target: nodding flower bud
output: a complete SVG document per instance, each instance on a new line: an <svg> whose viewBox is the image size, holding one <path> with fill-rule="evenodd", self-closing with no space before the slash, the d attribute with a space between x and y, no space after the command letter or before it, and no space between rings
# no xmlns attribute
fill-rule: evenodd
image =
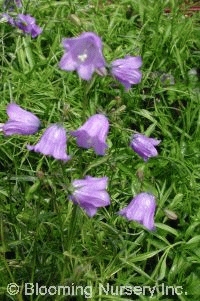
<svg viewBox="0 0 200 301"><path fill-rule="evenodd" d="M149 158L154 157L158 155L158 153L155 147L156 146L162 141L154 138L150 138L145 136L146 135L139 134L135 134L134 136L133 134L132 140L130 145L135 152L140 156L142 157L144 161L147 161Z"/></svg>

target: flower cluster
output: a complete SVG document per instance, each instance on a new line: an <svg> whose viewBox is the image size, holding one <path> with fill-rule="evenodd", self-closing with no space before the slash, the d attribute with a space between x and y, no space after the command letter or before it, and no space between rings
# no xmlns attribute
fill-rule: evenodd
<svg viewBox="0 0 200 301"><path fill-rule="evenodd" d="M110 198L106 190L108 180L107 177L99 178L95 178L88 176L85 179L73 181L72 185L73 189L70 199L84 209L89 216L95 215L98 208L106 206L110 204ZM74 131L70 132L71 136L76 137L78 146L87 149L92 147L97 155L105 155L105 152L108 146L106 142L109 129L109 122L106 116L102 114L95 114L89 118L81 127ZM64 127L58 124L53 124L46 129L38 142L33 146L27 144L27 150L38 152L42 154L65 162L70 160L72 158L66 153L67 143L67 136ZM31 135L36 133L39 129L40 125L40 121L37 116L30 112L21 108L20 106L14 103L12 103L7 106L7 113L9 118L6 123L1 125L1 129L6 136L17 134L20 135ZM129 220L135 220L144 225L147 229L152 230L154 229L154 225L153 218L156 206L154 196L147 193L141 193L133 199L131 203L125 208L120 211L119 214L126 217ZM146 161L151 157L157 156L157 152L154 145L158 145L160 141L156 139L147 137L141 134L134 134L131 144L132 148Z"/></svg>
<svg viewBox="0 0 200 301"><path fill-rule="evenodd" d="M106 116L102 114L95 114L88 119L80 128L74 131L71 131L71 136L77 137L77 142L78 146L87 149L92 147L97 155L104 155L107 148L106 140L109 129L109 122ZM35 146L27 146L28 150L32 150L40 153L44 155L48 155L54 158L59 160L66 161L70 160L70 156L66 155L67 141L67 137L66 132L63 126L58 124L53 124L48 127L44 132L39 141ZM40 126L40 120L32 113L28 111L23 109L18 105L14 103L10 103L7 107L7 113L9 118L7 122L1 125L1 129L6 136L15 135L13 134L24 135L30 135L35 134L38 130Z"/></svg>
<svg viewBox="0 0 200 301"><path fill-rule="evenodd" d="M142 66L142 61L140 56L135 57L131 56L126 56L125 58L114 60L108 67L107 65L102 52L102 42L99 36L94 33L90 32L86 32L75 38L69 38L63 39L63 45L65 52L61 59L59 65L62 70L71 71L77 70L80 77L85 80L91 80L92 74L96 71L100 75L105 76L107 73L106 68L107 66L111 75L121 83L127 90L131 88L132 85L137 84L141 81L142 75L141 71L138 69Z"/></svg>
<svg viewBox="0 0 200 301"><path fill-rule="evenodd" d="M76 71L80 77L85 80L90 80L95 72L103 77L109 74L123 85L127 91L133 85L140 83L142 76L140 69L142 65L142 60L140 56L129 56L112 61L108 66L102 52L103 47L101 38L92 32L84 32L79 37L67 38L63 39L62 43L65 51L60 61L59 66L62 70L69 71ZM107 191L108 180L107 176L99 178L95 177L87 176L83 179L75 180L72 183L72 192L69 198L74 204L78 204L90 217L94 216L99 208L110 205L110 197ZM96 114L91 116L77 129L69 132L70 136L75 137L78 146L87 149L92 148L97 155L105 155L108 145L106 142L109 129L109 121L105 115L101 114ZM67 154L67 133L64 127L59 124L51 124L45 129L38 142L34 145L27 145L27 149L65 162L70 160L71 156ZM7 136L16 134L21 135L33 135L38 131L41 123L37 116L30 112L23 109L15 103L11 103L7 107L8 120L5 124L1 125L2 132ZM151 194L146 192L142 192L135 196L128 206L118 212L120 215L144 225L149 230L155 230L154 217L156 205L155 197ZM154 138L150 138L141 133L135 133L131 139L130 147L145 161L158 155L156 147L161 141ZM19 14L14 18L5 12L3 16L9 24L18 28L25 33L30 35L34 38L41 34L42 30L36 23L35 18L29 15ZM20 1L13 1L18 8L22 6Z"/></svg>

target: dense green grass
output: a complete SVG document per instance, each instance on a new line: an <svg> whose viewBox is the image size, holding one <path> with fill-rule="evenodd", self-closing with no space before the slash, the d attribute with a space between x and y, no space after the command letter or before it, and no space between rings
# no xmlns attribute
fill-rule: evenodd
<svg viewBox="0 0 200 301"><path fill-rule="evenodd" d="M99 285L122 286L149 286L158 288L150 300L199 300L200 262L200 208L199 204L200 182L200 103L199 74L192 75L188 72L193 68L200 68L200 25L198 12L189 18L180 12L177 1L138 0L128 1L76 1L32 0L24 3L24 11L36 17L38 23L44 30L38 38L32 39L6 24L1 22L1 35L0 52L1 56L0 117L2 123L7 120L6 106L11 100L36 114L42 121L44 129L49 123L62 122L67 130L76 130L90 115L101 112L107 115L110 121L110 129L108 139L109 149L104 157L96 156L93 150L78 149L73 138L68 138L68 152L73 159L65 164L26 150L27 143L34 144L44 131L29 137L16 136L8 137L0 136L0 233L1 237L0 256L0 300L49 300L85 300L85 296L39 295L24 296L24 283L37 283L41 286L75 285L92 286L92 300L149 300L150 292L128 295L99 293ZM126 93L120 84L110 77L100 77L95 75L90 83L82 81L75 72L64 72L57 67L63 53L61 38L77 36L84 31L94 31L102 38L107 62L126 55L141 55L143 78L141 83ZM80 209L68 201L69 187L72 180L82 178L86 175L109 178L108 190L111 197L111 206L98 210L96 217L90 218ZM130 202L133 196L143 191L149 191L157 197L156 232L149 232L137 223L127 221L116 213ZM135 130L162 140L158 148L159 156L145 163L129 148L130 138ZM12 282L20 285L20 294L11 297L6 291L7 285ZM178 214L178 219L174 221L167 218L164 212L166 208ZM163 293L162 287L182 287L182 294L173 294L172 288ZM162 80L162 74L168 74L174 77L174 84ZM165 7L171 7L172 14L164 14Z"/></svg>

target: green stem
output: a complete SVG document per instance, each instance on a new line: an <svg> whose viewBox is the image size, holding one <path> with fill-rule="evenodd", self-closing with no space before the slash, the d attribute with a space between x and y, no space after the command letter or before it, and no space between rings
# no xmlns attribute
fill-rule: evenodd
<svg viewBox="0 0 200 301"><path fill-rule="evenodd" d="M86 112L89 108L88 95L89 92L93 86L95 81L95 76L93 76L93 78L89 81L85 83L84 82L83 93L83 119L86 119Z"/></svg>
<svg viewBox="0 0 200 301"><path fill-rule="evenodd" d="M77 218L78 214L78 207L77 205L73 205L73 208L71 217L71 221L69 227L68 235L67 248L68 251L71 250L72 246L72 242L74 239L76 231Z"/></svg>

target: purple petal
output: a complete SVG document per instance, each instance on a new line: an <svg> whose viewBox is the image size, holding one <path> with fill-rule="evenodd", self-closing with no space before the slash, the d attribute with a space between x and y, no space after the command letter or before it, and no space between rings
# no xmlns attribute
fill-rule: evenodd
<svg viewBox="0 0 200 301"><path fill-rule="evenodd" d="M18 13L16 20L15 18L13 22L12 21L12 25L17 27L23 31L25 33L29 34L34 38L38 36L42 32L42 28L39 27L36 23L36 22L35 18L29 15L19 14Z"/></svg>
<svg viewBox="0 0 200 301"><path fill-rule="evenodd" d="M83 205L85 206L81 206L86 212L88 216L93 217L97 212L97 208L94 206L87 204Z"/></svg>
<svg viewBox="0 0 200 301"><path fill-rule="evenodd" d="M85 185L89 187L91 187L91 189L100 190L102 190L106 188L108 183L108 178L106 177L99 178L88 176L86 176L85 179L79 180L74 180L72 183L72 184L75 189L85 187Z"/></svg>
<svg viewBox="0 0 200 301"><path fill-rule="evenodd" d="M142 63L141 57L133 57L129 56L122 59L118 59L112 62L111 67L111 72L114 77L125 86L126 89L130 89L131 85L136 84L137 84L141 81L142 75L141 70L140 72L139 67L141 67Z"/></svg>
<svg viewBox="0 0 200 301"><path fill-rule="evenodd" d="M155 146L159 145L161 141L162 140L160 140L153 138L149 138L149 141Z"/></svg>
<svg viewBox="0 0 200 301"><path fill-rule="evenodd" d="M77 63L75 62L70 54L71 53L65 53L61 59L60 64L59 62L59 66L62 70L71 71L75 70L77 67Z"/></svg>
<svg viewBox="0 0 200 301"><path fill-rule="evenodd" d="M156 205L155 198L152 194L148 193L141 193L136 196L133 199L128 206L123 209L119 211L119 214L125 217L129 220L137 221L141 224L143 224L146 228L150 230L154 230L155 228L154 221L154 217Z"/></svg>
<svg viewBox="0 0 200 301"><path fill-rule="evenodd" d="M105 64L105 60L102 53L102 43L100 38L95 34L91 32L87 32L89 33L84 33L79 36L80 37L63 39L62 43L64 48L66 52L61 59L59 65L61 69L69 71L76 70L81 78L85 80L90 80L92 76L96 69L99 70L104 70Z"/></svg>
<svg viewBox="0 0 200 301"><path fill-rule="evenodd" d="M40 121L34 114L23 109L15 103L12 103L7 106L7 113L9 117L9 120L4 124L3 129L4 134L7 135L19 134L24 135L29 135L33 134L37 132L40 125Z"/></svg>
<svg viewBox="0 0 200 301"><path fill-rule="evenodd" d="M89 216L91 216L95 215L98 208L106 206L110 204L110 199L109 195L106 190L108 178L107 177L97 178L96 178L88 176L84 179L78 180L73 180L72 184L74 191L70 198L74 203L79 205L80 207L84 209Z"/></svg>
<svg viewBox="0 0 200 301"><path fill-rule="evenodd" d="M92 147L98 155L104 155L107 147L106 140L109 128L109 124L108 120L104 115L100 114L96 114L92 116L77 130L71 132L71 135L77 138L77 143L79 147L87 148L91 148Z"/></svg>
<svg viewBox="0 0 200 301"><path fill-rule="evenodd" d="M122 59L118 59L112 62L112 66L116 67L125 66L127 67L134 66L134 69L137 69L141 67L142 65L142 60L140 56L134 57L130 56L126 56L126 57Z"/></svg>
<svg viewBox="0 0 200 301"><path fill-rule="evenodd" d="M8 104L7 109L7 113L10 119L13 120L20 122L23 122L27 124L32 123L36 124L35 123L39 125L40 123L39 119L32 113L23 109L18 105L14 103L10 103L12 104Z"/></svg>
<svg viewBox="0 0 200 301"><path fill-rule="evenodd" d="M92 203L96 208L106 206L110 204L110 200L109 196L107 192L103 190L102 191L89 189L85 188L86 189L80 189L76 192L74 192L73 196L73 200L77 202L76 203L84 205L90 204ZM93 194L95 190L95 195L93 195Z"/></svg>
<svg viewBox="0 0 200 301"><path fill-rule="evenodd" d="M85 80L90 80L94 71L94 69L95 69L93 65L82 65L84 64L80 65L79 66L77 69L77 71L80 77Z"/></svg>
<svg viewBox="0 0 200 301"><path fill-rule="evenodd" d="M70 155L69 157L66 153L66 149L67 145L66 146L67 141L66 132L64 128L56 124L47 128L46 130L39 141L35 146L31 146L29 145L27 146L28 150L33 150L36 152L42 153L44 155L48 155L60 160L66 161L70 160Z"/></svg>
<svg viewBox="0 0 200 301"><path fill-rule="evenodd" d="M145 136L146 135L139 134L135 134L132 139L131 144L131 146L136 153L140 156L146 161L151 157L154 157L158 155L158 153L155 147L154 146L158 145L161 141L154 138L150 138Z"/></svg>

